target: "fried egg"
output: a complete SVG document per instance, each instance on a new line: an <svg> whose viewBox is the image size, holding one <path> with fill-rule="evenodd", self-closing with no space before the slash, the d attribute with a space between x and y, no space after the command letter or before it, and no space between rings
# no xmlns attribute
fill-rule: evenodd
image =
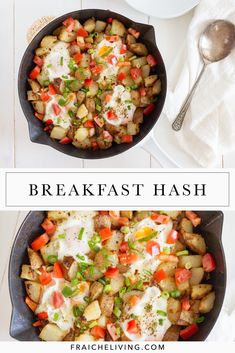
<svg viewBox="0 0 235 353"><path fill-rule="evenodd" d="M126 306L124 314L125 319L121 321L120 325L126 337L132 341L158 341L162 340L165 333L171 324L167 317L167 300L161 297L161 291L156 287L148 287L145 291L143 295L140 299L138 303L132 308L128 305ZM131 315L135 316L138 323L140 333L136 334L131 333L127 331L128 323L132 319Z"/></svg>
<svg viewBox="0 0 235 353"><path fill-rule="evenodd" d="M68 66L70 59L70 57L68 49L69 44L60 41L54 45L51 50L49 54L47 54L45 58L44 63L42 70L46 75L50 81L52 81L56 78L59 78L70 73L70 70Z"/></svg>

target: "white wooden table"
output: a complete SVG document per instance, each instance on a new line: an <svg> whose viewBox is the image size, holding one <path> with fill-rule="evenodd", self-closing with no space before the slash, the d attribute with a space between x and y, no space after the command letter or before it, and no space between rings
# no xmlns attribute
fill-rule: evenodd
<svg viewBox="0 0 235 353"><path fill-rule="evenodd" d="M17 74L20 61L27 45L26 35L27 31L34 21L43 16L51 16L55 17L70 11L85 8L98 8L109 9L123 14L137 21L153 24L156 30L157 43L165 61L167 69L169 69L180 46L182 38L186 35L187 29L193 14L193 11L176 19L166 20L160 20L146 15L134 10L123 0L78 0L42 0L38 2L34 2L30 0L9 0L0 2L1 20L1 24L5 31L1 31L2 41L4 48L1 53L1 78L0 83L1 87L0 102L0 129L1 133L0 146L0 167L76 167L80 168L87 167L153 167L157 168L160 167L160 163L141 148L134 149L119 156L103 160L91 161L83 161L60 153L46 146L31 143L29 139L27 123L18 101L17 84ZM224 158L221 157L218 167L231 167L235 166L235 151Z"/></svg>

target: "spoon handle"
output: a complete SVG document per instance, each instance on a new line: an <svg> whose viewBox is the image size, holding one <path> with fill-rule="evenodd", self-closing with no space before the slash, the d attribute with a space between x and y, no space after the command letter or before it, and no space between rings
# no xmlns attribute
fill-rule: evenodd
<svg viewBox="0 0 235 353"><path fill-rule="evenodd" d="M183 124L184 119L190 104L193 96L195 92L199 82L205 70L206 66L205 62L198 77L187 96L177 116L172 124L172 126L173 130L178 131L180 130Z"/></svg>

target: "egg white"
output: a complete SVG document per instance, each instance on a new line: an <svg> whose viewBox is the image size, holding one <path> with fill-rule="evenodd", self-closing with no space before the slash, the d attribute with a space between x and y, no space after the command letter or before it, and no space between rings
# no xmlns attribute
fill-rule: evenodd
<svg viewBox="0 0 235 353"><path fill-rule="evenodd" d="M68 75L70 72L70 70L68 66L70 59L70 57L68 49L69 44L61 41L58 41L52 48L50 52L50 53L45 56L44 64L42 70L43 71L45 72L48 77L50 81L52 81L56 78L60 78L64 75ZM62 62L61 61L61 57L62 59L63 57Z"/></svg>

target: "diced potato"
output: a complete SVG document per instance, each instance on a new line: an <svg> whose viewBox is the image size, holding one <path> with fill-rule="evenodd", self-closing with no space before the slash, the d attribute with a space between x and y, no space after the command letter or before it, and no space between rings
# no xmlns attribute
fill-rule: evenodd
<svg viewBox="0 0 235 353"><path fill-rule="evenodd" d="M210 284L199 284L197 285L193 285L192 287L191 294L191 298L194 299L201 299L207 295L212 289L212 285Z"/></svg>
<svg viewBox="0 0 235 353"><path fill-rule="evenodd" d="M83 53L82 60L81 58L80 65L81 67L85 68L89 67L90 59L90 55L87 53Z"/></svg>
<svg viewBox="0 0 235 353"><path fill-rule="evenodd" d="M21 273L20 277L23 279L26 279L32 281L37 281L38 279L38 274L32 269L30 265L29 265L23 264L25 265L22 265L21 269Z"/></svg>
<svg viewBox="0 0 235 353"><path fill-rule="evenodd" d="M215 292L212 292L208 294L203 298L201 299L199 307L199 311L204 314L209 312L213 309L215 298Z"/></svg>
<svg viewBox="0 0 235 353"><path fill-rule="evenodd" d="M201 283L204 276L204 271L202 267L197 267L199 268L193 268L190 270L192 274L192 276L189 281L191 286L194 285L200 284Z"/></svg>
<svg viewBox="0 0 235 353"><path fill-rule="evenodd" d="M124 285L124 277L123 275L119 273L115 278L113 278L110 280L111 290L110 294L113 295L119 292L119 291Z"/></svg>
<svg viewBox="0 0 235 353"><path fill-rule="evenodd" d="M53 35L58 37L62 29L64 29L64 26L62 25L58 27L52 32Z"/></svg>
<svg viewBox="0 0 235 353"><path fill-rule="evenodd" d="M129 122L127 125L127 134L131 135L135 135L139 133L139 124L137 124L133 122Z"/></svg>
<svg viewBox="0 0 235 353"><path fill-rule="evenodd" d="M69 213L65 211L48 211L47 216L50 220L56 221L60 221L68 219L69 215Z"/></svg>
<svg viewBox="0 0 235 353"><path fill-rule="evenodd" d="M75 337L75 341L95 341L95 340L94 336L91 335L87 333L84 333L82 334L77 337Z"/></svg>
<svg viewBox="0 0 235 353"><path fill-rule="evenodd" d="M175 299L173 298L169 298L167 304L167 311L168 319L172 322L170 323L176 324L178 321L180 317L181 311L181 304L180 300Z"/></svg>
<svg viewBox="0 0 235 353"><path fill-rule="evenodd" d="M96 96L96 95L98 92L99 87L97 83L93 81L89 88L89 93L91 98L92 97Z"/></svg>
<svg viewBox="0 0 235 353"><path fill-rule="evenodd" d="M43 48L50 48L54 45L57 40L57 36L47 35L42 39L41 43L40 41L40 46Z"/></svg>
<svg viewBox="0 0 235 353"><path fill-rule="evenodd" d="M198 314L197 314L191 310L182 310L181 313L180 318L178 322L178 324L186 325L190 325L194 323L196 318L198 317Z"/></svg>
<svg viewBox="0 0 235 353"><path fill-rule="evenodd" d="M107 23L103 21L99 20L98 19L95 23L95 32L103 32L105 29Z"/></svg>
<svg viewBox="0 0 235 353"><path fill-rule="evenodd" d="M72 257L74 256L64 256L63 261L63 265L64 275L65 279L69 281L73 280L76 276L78 269L78 265L77 261Z"/></svg>
<svg viewBox="0 0 235 353"><path fill-rule="evenodd" d="M94 113L96 109L95 106L96 106L95 101L95 99L90 97L86 97L85 104L89 113Z"/></svg>
<svg viewBox="0 0 235 353"><path fill-rule="evenodd" d="M35 55L38 56L43 56L49 53L50 52L50 48L46 47L39 47L35 49Z"/></svg>
<svg viewBox="0 0 235 353"><path fill-rule="evenodd" d="M144 79L145 85L147 87L148 87L152 86L155 81L157 80L158 76L156 75L151 75L149 76Z"/></svg>
<svg viewBox="0 0 235 353"><path fill-rule="evenodd" d="M154 84L152 88L152 94L155 95L159 94L161 91L161 80L157 80Z"/></svg>
<svg viewBox="0 0 235 353"><path fill-rule="evenodd" d="M164 335L163 340L164 341L178 341L179 337L179 333L181 329L180 326L176 325L171 325L167 330Z"/></svg>
<svg viewBox="0 0 235 353"><path fill-rule="evenodd" d="M145 218L150 217L151 213L151 211L137 211L135 214L133 221L134 219L134 221L138 221L138 222L144 219Z"/></svg>
<svg viewBox="0 0 235 353"><path fill-rule="evenodd" d="M132 90L131 93L131 99L134 105L138 107L139 105L140 107L140 95L139 91L135 90Z"/></svg>
<svg viewBox="0 0 235 353"><path fill-rule="evenodd" d="M127 34L126 41L128 45L130 45L136 43L136 39L133 35L129 34Z"/></svg>
<svg viewBox="0 0 235 353"><path fill-rule="evenodd" d="M112 34L122 36L126 33L126 29L122 22L118 21L117 19L113 19L111 27L111 30Z"/></svg>
<svg viewBox="0 0 235 353"><path fill-rule="evenodd" d="M28 246L27 250L30 263L30 265L33 271L34 270L39 269L43 264L43 263L42 259L38 253L34 251L30 248Z"/></svg>
<svg viewBox="0 0 235 353"><path fill-rule="evenodd" d="M120 231L116 230L114 230L113 232L112 230L112 235L106 242L105 247L109 250L114 251L118 251L123 240L123 235Z"/></svg>
<svg viewBox="0 0 235 353"><path fill-rule="evenodd" d="M103 228L111 228L111 220L109 215L105 215L99 214L94 217L94 225L95 231L98 231Z"/></svg>
<svg viewBox="0 0 235 353"><path fill-rule="evenodd" d="M83 26L86 31L90 33L95 30L96 23L94 19L95 18L91 18L87 20L86 20Z"/></svg>
<svg viewBox="0 0 235 353"><path fill-rule="evenodd" d="M103 273L99 268L95 267L94 267L93 271L90 271L89 268L86 270L84 275L85 275L86 280L90 281L94 281L100 279L102 276L103 278Z"/></svg>
<svg viewBox="0 0 235 353"><path fill-rule="evenodd" d="M62 128L64 127L58 126L54 126L50 134L50 137L56 139L60 140L66 136L66 131L67 133L66 129Z"/></svg>
<svg viewBox="0 0 235 353"><path fill-rule="evenodd" d="M36 93L40 91L40 87L41 88L39 83L34 80L28 79L28 82L32 90L32 91Z"/></svg>
<svg viewBox="0 0 235 353"><path fill-rule="evenodd" d="M88 321L95 320L99 319L99 318L101 315L101 309L98 300L95 300L86 307L84 312L83 314L84 318Z"/></svg>
<svg viewBox="0 0 235 353"><path fill-rule="evenodd" d="M174 220L178 220L182 215L183 213L180 211L164 211L164 215L165 214L169 216Z"/></svg>
<svg viewBox="0 0 235 353"><path fill-rule="evenodd" d="M104 286L99 282L96 281L92 283L90 287L90 297L92 301L96 299L102 294L103 288Z"/></svg>
<svg viewBox="0 0 235 353"><path fill-rule="evenodd" d="M197 268L202 266L202 256L200 255L184 255L186 256L181 256L179 257L179 261L178 266L182 268L184 268L186 266L188 268Z"/></svg>
<svg viewBox="0 0 235 353"><path fill-rule="evenodd" d="M82 106L81 104L79 108L78 108L76 116L81 119L88 115L88 111L85 105L86 104L82 104Z"/></svg>
<svg viewBox="0 0 235 353"><path fill-rule="evenodd" d="M32 104L35 111L40 114L44 115L45 113L45 103L41 101L32 101Z"/></svg>
<svg viewBox="0 0 235 353"><path fill-rule="evenodd" d="M174 245L174 253L176 253L182 251L186 249L186 246L178 240L177 240L175 244Z"/></svg>
<svg viewBox="0 0 235 353"><path fill-rule="evenodd" d="M76 277L78 266L76 261L74 261L71 265L68 271L68 279L71 281Z"/></svg>
<svg viewBox="0 0 235 353"><path fill-rule="evenodd" d="M69 32L65 29L67 28L63 28L60 33L58 37L59 39L60 40L64 42L69 43L75 40L76 40L77 36L76 32Z"/></svg>
<svg viewBox="0 0 235 353"><path fill-rule="evenodd" d="M25 286L27 294L31 300L35 302L35 303L39 303L42 294L43 288L43 287L40 283L27 280L29 281L25 281Z"/></svg>
<svg viewBox="0 0 235 353"><path fill-rule="evenodd" d="M144 45L146 44L140 43L133 43L135 44L130 44L130 50L136 54L140 56L147 56L148 54L148 50L146 46Z"/></svg>
<svg viewBox="0 0 235 353"><path fill-rule="evenodd" d="M82 104L84 101L86 97L86 96L85 92L81 91L78 91L77 96L77 101L78 105Z"/></svg>
<svg viewBox="0 0 235 353"><path fill-rule="evenodd" d="M189 291L190 288L189 281L188 279L187 281L185 281L177 285L178 290L180 290L183 294L185 291Z"/></svg>
<svg viewBox="0 0 235 353"><path fill-rule="evenodd" d="M77 30L82 27L81 23L76 19L74 21L74 27L73 31L75 32L79 31Z"/></svg>
<svg viewBox="0 0 235 353"><path fill-rule="evenodd" d="M62 331L58 326L54 324L49 323L45 326L44 326L39 335L39 338L44 341L62 341L63 339L67 333L66 331Z"/></svg>
<svg viewBox="0 0 235 353"><path fill-rule="evenodd" d="M203 255L206 253L206 246L204 238L201 235L193 233L184 233L183 235L185 243L191 250L198 254Z"/></svg>
<svg viewBox="0 0 235 353"><path fill-rule="evenodd" d="M102 314L106 316L106 317L110 317L112 314L113 309L114 305L114 297L110 295L106 294L103 294L100 299L100 307Z"/></svg>
<svg viewBox="0 0 235 353"><path fill-rule="evenodd" d="M182 218L182 219L179 226L181 233L185 233L183 232L189 233L193 233L193 226L191 221L186 218Z"/></svg>
<svg viewBox="0 0 235 353"><path fill-rule="evenodd" d="M74 136L75 139L80 142L84 140L89 136L89 132L87 128L81 127L77 129Z"/></svg>
<svg viewBox="0 0 235 353"><path fill-rule="evenodd" d="M27 100L30 101L35 101L40 99L40 96L36 93L31 90L30 90L28 91L27 92Z"/></svg>
<svg viewBox="0 0 235 353"><path fill-rule="evenodd" d="M105 328L107 324L107 320L106 316L103 315L102 314L98 320L98 325L104 328Z"/></svg>
<svg viewBox="0 0 235 353"><path fill-rule="evenodd" d="M132 66L135 67L140 68L144 66L146 66L147 62L146 56L142 56L144 57L139 57L135 59L132 60ZM151 67L148 64L149 68Z"/></svg>
<svg viewBox="0 0 235 353"><path fill-rule="evenodd" d="M135 82L134 81L130 75L127 75L122 81L123 85L127 86L128 87L132 86L132 84L133 86Z"/></svg>
<svg viewBox="0 0 235 353"><path fill-rule="evenodd" d="M133 211L121 211L120 213L121 217L125 217L129 219L131 219L133 216Z"/></svg>
<svg viewBox="0 0 235 353"><path fill-rule="evenodd" d="M162 270L168 275L166 276L173 276L175 275L175 271L177 267L177 264L172 262L163 262L157 267L157 271Z"/></svg>
<svg viewBox="0 0 235 353"><path fill-rule="evenodd" d="M162 291L168 291L168 292L176 290L177 288L174 277L168 277L165 279L161 280L158 284Z"/></svg>
<svg viewBox="0 0 235 353"><path fill-rule="evenodd" d="M46 87L48 85L49 79L46 71L44 70L42 70L39 75L38 75L36 79L42 87Z"/></svg>
<svg viewBox="0 0 235 353"><path fill-rule="evenodd" d="M141 67L142 74L142 76L144 79L147 78L150 74L150 65L148 64L144 65Z"/></svg>
<svg viewBox="0 0 235 353"><path fill-rule="evenodd" d="M144 109L140 107L136 108L136 109L133 116L133 122L137 124L139 124L143 122L144 115L143 112Z"/></svg>

